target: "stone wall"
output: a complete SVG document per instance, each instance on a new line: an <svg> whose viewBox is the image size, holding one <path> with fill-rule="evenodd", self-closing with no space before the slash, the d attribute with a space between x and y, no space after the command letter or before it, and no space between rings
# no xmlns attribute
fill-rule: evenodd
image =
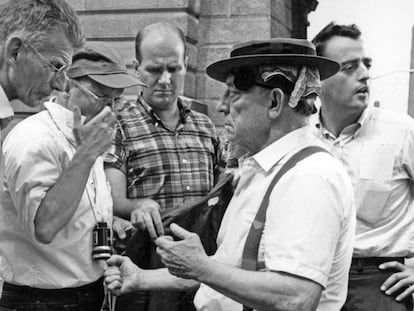
<svg viewBox="0 0 414 311"><path fill-rule="evenodd" d="M67 0L78 13L87 41L104 41L110 43L119 48L126 60L131 73L134 56L134 41L137 31L143 26L158 21L168 21L183 29L186 36L186 41L189 59L189 64L186 80L184 95L192 98L199 102L197 106L202 110L205 104L210 116L219 127L222 122L221 117L215 113L215 108L223 91L223 85L205 76L205 69L207 65L214 61L228 56L232 45L239 42L256 39L262 39L278 36L289 36L304 37L306 32L308 11L316 8L317 0L117 0ZM34 112L20 103L14 103L17 118L22 118ZM139 90L135 88L126 89L126 95L133 98ZM0 0L0 4L7 1Z"/></svg>
<svg viewBox="0 0 414 311"><path fill-rule="evenodd" d="M209 78L205 73L205 69L208 65L217 60L228 57L231 48L234 44L250 40L264 39L277 36L291 37L292 33L292 23L291 0L213 0L201 2L199 23L198 60L197 77L196 81L197 99L201 101L207 105L209 109L209 115L218 126L222 125L223 116L217 114L215 108L220 99L221 94L224 92L224 84Z"/></svg>

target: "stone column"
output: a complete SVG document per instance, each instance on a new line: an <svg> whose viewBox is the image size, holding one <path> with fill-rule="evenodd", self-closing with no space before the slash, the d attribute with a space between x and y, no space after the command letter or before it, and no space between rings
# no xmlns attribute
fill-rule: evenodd
<svg viewBox="0 0 414 311"><path fill-rule="evenodd" d="M281 36L290 37L292 32L291 4L291 0L210 0L212 1L201 1L200 18L199 16L198 68L196 74L196 90L197 98L208 105L209 109L209 115L218 126L221 126L223 122L223 117L215 111L218 102L224 91L224 84L209 78L205 73L205 69L208 65L217 60L228 57L231 49L234 44L250 40L254 40L265 39L276 36Z"/></svg>

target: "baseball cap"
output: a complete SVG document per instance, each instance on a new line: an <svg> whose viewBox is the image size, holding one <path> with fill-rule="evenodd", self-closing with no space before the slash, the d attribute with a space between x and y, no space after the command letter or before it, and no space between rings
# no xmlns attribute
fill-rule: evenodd
<svg viewBox="0 0 414 311"><path fill-rule="evenodd" d="M87 76L98 83L111 88L125 88L138 85L146 86L136 78L128 73L123 57L116 49L106 43L88 43L83 47L75 52L72 58L72 65L67 74L71 79Z"/></svg>

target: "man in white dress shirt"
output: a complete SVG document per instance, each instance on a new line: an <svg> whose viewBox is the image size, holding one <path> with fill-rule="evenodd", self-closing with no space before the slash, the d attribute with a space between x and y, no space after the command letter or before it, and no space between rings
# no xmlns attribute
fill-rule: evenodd
<svg viewBox="0 0 414 311"><path fill-rule="evenodd" d="M119 52L104 44L88 45L74 54L68 76L72 79L68 102L59 104L54 97L45 103L46 110L25 119L14 127L4 142L5 175L3 180L4 192L0 214L0 276L4 281L0 307L12 310L60 310L99 311L103 300L103 268L92 256L94 227L105 225L110 230L112 223L112 199L104 172L102 155L110 146L115 119L110 107L125 87L137 85L138 81L127 73L126 66ZM129 226L125 220L122 225Z"/></svg>

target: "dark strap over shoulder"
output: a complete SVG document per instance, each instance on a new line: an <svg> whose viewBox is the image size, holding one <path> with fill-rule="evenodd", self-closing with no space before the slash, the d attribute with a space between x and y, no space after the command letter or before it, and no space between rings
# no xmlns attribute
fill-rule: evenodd
<svg viewBox="0 0 414 311"><path fill-rule="evenodd" d="M258 270L258 250L266 218L266 213L269 203L269 198L276 184L286 172L292 168L299 162L309 156L317 152L328 152L320 146L310 146L302 149L292 156L281 168L277 173L271 182L264 196L251 227L246 240L242 255L242 261L241 265L242 269L256 271ZM243 306L243 311L252 311L250 307Z"/></svg>

